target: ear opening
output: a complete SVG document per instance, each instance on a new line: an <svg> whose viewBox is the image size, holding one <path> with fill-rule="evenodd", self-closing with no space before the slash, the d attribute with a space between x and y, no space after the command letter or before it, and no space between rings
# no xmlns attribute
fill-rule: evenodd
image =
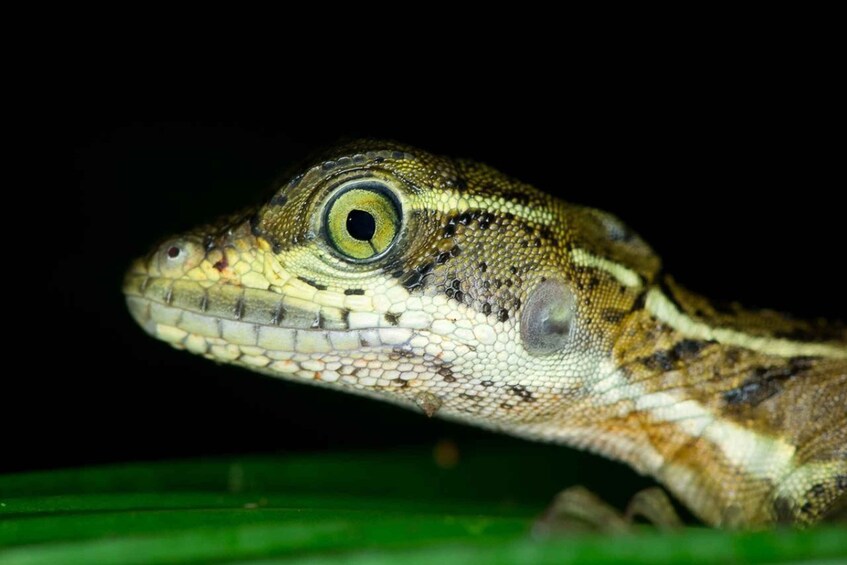
<svg viewBox="0 0 847 565"><path fill-rule="evenodd" d="M567 284L559 279L546 279L531 290L524 305L520 320L520 332L524 347L530 355L539 356L549 355L563 350L569 343L571 336L576 307L576 301L573 293Z"/></svg>

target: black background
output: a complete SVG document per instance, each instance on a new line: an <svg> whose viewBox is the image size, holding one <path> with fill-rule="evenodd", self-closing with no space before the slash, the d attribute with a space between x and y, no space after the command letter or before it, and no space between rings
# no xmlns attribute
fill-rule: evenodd
<svg viewBox="0 0 847 565"><path fill-rule="evenodd" d="M664 71L645 77L637 71L598 86L535 84L526 76L508 93L486 83L472 93L412 97L395 90L392 104L358 104L323 90L312 101L263 84L261 104L250 97L209 99L204 87L181 91L162 78L140 90L136 82L100 83L63 102L53 120L39 131L57 153L58 175L34 170L36 206L29 211L29 232L18 239L30 245L27 269L37 269L19 303L22 334L8 354L22 361L22 369L7 372L17 389L5 397L7 424L0 470L29 470L102 463L233 454L336 450L392 449L453 438L460 447L480 442L518 442L368 400L281 381L214 364L147 337L129 318L119 289L127 263L160 238L244 205L262 195L283 168L319 147L342 138L364 136L396 139L437 152L480 160L564 198L615 212L652 244L681 283L710 296L777 308L808 316L847 317L844 294L844 149L832 137L843 137L842 99L827 81L811 73L791 88L775 66L771 74L747 76L742 68L731 74L715 68L707 74ZM631 471L596 457L572 453L575 463L585 467L587 482L639 482Z"/></svg>

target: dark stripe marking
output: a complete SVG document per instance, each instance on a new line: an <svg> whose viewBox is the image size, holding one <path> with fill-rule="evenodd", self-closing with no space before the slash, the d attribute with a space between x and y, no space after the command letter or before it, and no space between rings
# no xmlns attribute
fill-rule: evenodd
<svg viewBox="0 0 847 565"><path fill-rule="evenodd" d="M800 375L812 366L812 359L805 357L795 357L790 359L787 366L773 367L758 367L754 369L750 377L740 386L724 393L724 401L730 405L739 405L744 404L755 406L780 392L785 382Z"/></svg>
<svg viewBox="0 0 847 565"><path fill-rule="evenodd" d="M243 297L239 297L235 304L234 310L234 314L237 320L242 320L245 312L245 305Z"/></svg>
<svg viewBox="0 0 847 565"><path fill-rule="evenodd" d="M280 302L276 307L272 313L272 323L277 326L285 319L286 315L286 311Z"/></svg>
<svg viewBox="0 0 847 565"><path fill-rule="evenodd" d="M319 290L326 290L328 286L320 284L310 279L300 276L296 277L303 282Z"/></svg>

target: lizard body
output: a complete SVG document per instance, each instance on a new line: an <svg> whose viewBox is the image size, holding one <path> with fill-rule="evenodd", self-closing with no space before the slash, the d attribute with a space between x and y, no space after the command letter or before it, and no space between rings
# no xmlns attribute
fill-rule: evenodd
<svg viewBox="0 0 847 565"><path fill-rule="evenodd" d="M278 377L317 384L401 404L443 417L523 437L581 447L621 461L657 479L707 524L732 528L762 527L777 523L812 524L842 508L847 493L847 331L843 326L798 321L771 311L747 311L736 305L718 306L680 287L661 271L660 260L642 239L609 213L566 203L478 163L441 157L394 143L358 142L335 149L290 179L261 207L171 238L134 263L123 284L130 312L148 333L181 349Z"/></svg>

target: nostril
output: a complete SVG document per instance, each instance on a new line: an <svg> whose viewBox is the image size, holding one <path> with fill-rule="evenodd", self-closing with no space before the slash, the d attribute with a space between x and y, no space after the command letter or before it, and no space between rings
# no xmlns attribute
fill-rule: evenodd
<svg viewBox="0 0 847 565"><path fill-rule="evenodd" d="M162 275L168 277L177 277L181 276L201 263L205 255L199 242L189 237L179 237L161 243L155 248L154 252L157 258L157 262Z"/></svg>

